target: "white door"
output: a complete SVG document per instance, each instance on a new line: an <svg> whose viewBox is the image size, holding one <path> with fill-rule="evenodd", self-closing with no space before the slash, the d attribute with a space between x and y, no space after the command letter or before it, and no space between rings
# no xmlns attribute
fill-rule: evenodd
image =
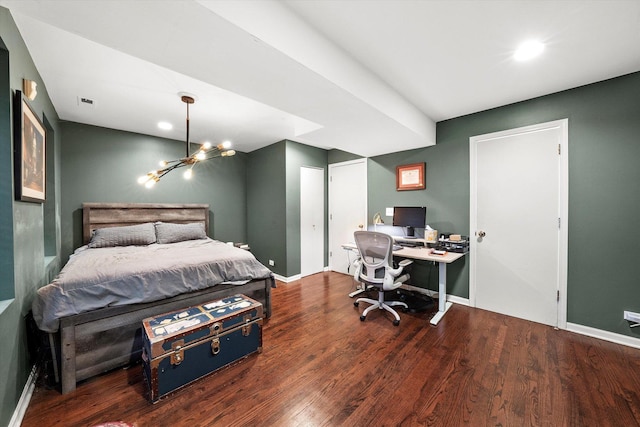
<svg viewBox="0 0 640 427"><path fill-rule="evenodd" d="M470 302L477 307L553 326L566 327L567 198L567 119L558 121L475 137L470 139L471 183L471 232L476 234L471 239L470 264Z"/></svg>
<svg viewBox="0 0 640 427"><path fill-rule="evenodd" d="M301 216L300 220L301 230L301 277L320 272L324 270L324 256L325 252L324 239L324 169L308 167L301 167L300 174L300 184Z"/></svg>
<svg viewBox="0 0 640 427"><path fill-rule="evenodd" d="M366 158L344 162L329 165L329 267L332 271L348 273L350 254L341 247L342 243L354 242L353 234L361 225L366 231L367 221L367 181Z"/></svg>

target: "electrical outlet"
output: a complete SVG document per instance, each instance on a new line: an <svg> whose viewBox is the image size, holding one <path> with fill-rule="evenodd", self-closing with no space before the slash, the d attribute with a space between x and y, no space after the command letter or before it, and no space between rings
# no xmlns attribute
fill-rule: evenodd
<svg viewBox="0 0 640 427"><path fill-rule="evenodd" d="M625 320L636 323L640 323L640 314L638 313L628 311L624 311L624 320Z"/></svg>
<svg viewBox="0 0 640 427"><path fill-rule="evenodd" d="M270 266L275 266L275 264L274 260L270 260L268 261L269 265Z"/></svg>

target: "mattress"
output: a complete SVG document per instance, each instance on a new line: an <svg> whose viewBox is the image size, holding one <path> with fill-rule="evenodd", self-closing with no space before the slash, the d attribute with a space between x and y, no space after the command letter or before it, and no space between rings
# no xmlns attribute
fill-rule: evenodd
<svg viewBox="0 0 640 427"><path fill-rule="evenodd" d="M214 286L221 283L241 285L256 279L264 279L272 276L272 272L263 265L248 251L208 238L200 240L191 240L167 244L152 244L145 246L133 246L98 248L79 247L53 282L39 289L32 305L34 317L39 328L46 332L54 332L58 330L60 318L110 306L118 306L155 301Z"/></svg>

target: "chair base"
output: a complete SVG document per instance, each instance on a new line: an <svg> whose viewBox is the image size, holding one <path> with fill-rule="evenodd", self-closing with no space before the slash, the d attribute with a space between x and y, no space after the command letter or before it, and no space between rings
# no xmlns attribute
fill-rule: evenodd
<svg viewBox="0 0 640 427"><path fill-rule="evenodd" d="M370 298L359 298L354 302L354 306L358 307L360 302L365 302L371 304L370 306L365 309L360 317L361 322L365 320L368 313L376 309L385 310L389 312L393 315L395 319L392 323L396 326L399 326L400 318L398 314L391 306L400 306L406 309L408 308L407 304L403 302L397 301L384 301L384 293L379 291L379 296L378 301Z"/></svg>

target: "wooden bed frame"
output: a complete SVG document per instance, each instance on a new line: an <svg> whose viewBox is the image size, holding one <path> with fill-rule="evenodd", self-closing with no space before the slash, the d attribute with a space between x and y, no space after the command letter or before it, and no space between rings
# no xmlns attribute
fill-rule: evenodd
<svg viewBox="0 0 640 427"><path fill-rule="evenodd" d="M54 359L54 367L57 367L57 357L59 351L61 391L65 394L74 390L77 382L118 367L136 362L140 359L142 348L141 321L145 318L241 293L263 303L266 318L271 315L271 287L276 285L274 279L270 278L252 281L244 285L217 285L209 289L183 294L170 298L148 303L109 307L60 319L59 341L50 334L50 339L53 343L60 342L59 347L51 349ZM178 223L203 222L208 235L209 225L209 206L205 204L143 204L121 203L83 203L83 239L85 244L89 241L93 230L97 228L120 226L159 221Z"/></svg>

